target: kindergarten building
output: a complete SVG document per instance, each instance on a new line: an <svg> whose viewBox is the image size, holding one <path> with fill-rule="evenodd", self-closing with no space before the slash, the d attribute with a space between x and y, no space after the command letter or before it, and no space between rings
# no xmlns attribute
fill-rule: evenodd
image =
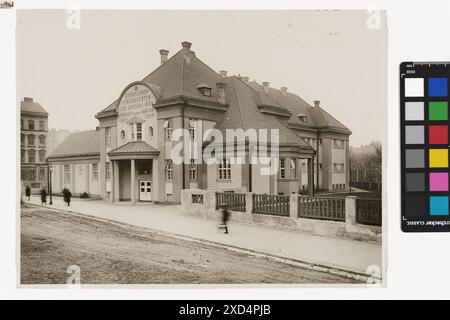
<svg viewBox="0 0 450 320"><path fill-rule="evenodd" d="M117 99L95 115L99 122L97 130L73 133L47 157L52 166L52 190L57 193L64 188L70 189L74 195L84 193L109 199L113 202L129 201L180 202L181 189L194 188L220 190L228 192L247 192L274 194L312 193L317 189L335 191L349 189L349 142L350 130L324 110L317 101L310 105L285 87L279 89L271 88L268 82L258 83L241 76L228 76L226 71L216 72L198 58L191 48L191 43L183 41L181 50L169 58L167 50L160 50L161 65L143 79L131 83L117 93ZM198 163L193 159L182 164L172 160L171 150L176 142L172 141L172 134L176 128L186 129L191 139L200 138L207 129L217 129L225 133L225 129L279 129L279 169L277 175L262 175L257 164L233 164L225 157L217 164Z"/></svg>

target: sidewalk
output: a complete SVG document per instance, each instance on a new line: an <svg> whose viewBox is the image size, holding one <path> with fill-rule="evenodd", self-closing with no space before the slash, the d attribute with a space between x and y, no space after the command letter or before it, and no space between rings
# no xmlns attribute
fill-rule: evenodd
<svg viewBox="0 0 450 320"><path fill-rule="evenodd" d="M226 235L217 231L215 222L194 217L181 215L180 206L158 205L114 205L104 200L87 200L73 199L69 208L60 198L53 197L53 206L47 207L61 209L138 226L190 237L219 243L302 261L364 274L369 266L374 265L382 267L381 262L382 251L380 244L366 242L312 235L291 231L286 231L257 225L230 223L230 234ZM26 200L25 203L40 204L40 196L32 196L30 201Z"/></svg>

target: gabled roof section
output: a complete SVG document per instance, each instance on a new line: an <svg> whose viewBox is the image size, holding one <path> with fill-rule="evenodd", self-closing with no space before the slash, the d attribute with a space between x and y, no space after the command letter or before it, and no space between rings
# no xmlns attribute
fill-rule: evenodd
<svg viewBox="0 0 450 320"><path fill-rule="evenodd" d="M87 131L77 132L71 133L49 156L48 154L48 159L52 159L70 157L95 156L100 154L100 135L98 131L94 130L92 131Z"/></svg>
<svg viewBox="0 0 450 320"><path fill-rule="evenodd" d="M322 108L317 106L310 106L307 102L297 95L289 92L283 93L281 90L269 87L269 91L268 95L274 100L290 111L292 115L288 122L295 124L296 127L315 128L327 128L338 131L342 133L351 134L351 131L344 125L333 117ZM249 84L256 90L263 92L263 86L254 81ZM306 122L299 121L298 117L299 113L306 116Z"/></svg>
<svg viewBox="0 0 450 320"><path fill-rule="evenodd" d="M224 81L222 77L203 62L196 57L195 53L188 48L184 47L169 59L163 63L141 81L152 86L155 85L161 89L159 100L163 100L181 96L189 98L194 98L212 102L218 102L218 95L216 83ZM202 94L198 87L199 84L205 85L211 88L211 96L206 96ZM114 111L119 101L117 100L109 106L102 110L99 114L110 111Z"/></svg>
<svg viewBox="0 0 450 320"><path fill-rule="evenodd" d="M31 98L24 98L24 101L21 101L21 111L22 113L26 113L39 114L44 116L48 116L48 114L44 108L38 103L33 101L33 99Z"/></svg>
<svg viewBox="0 0 450 320"><path fill-rule="evenodd" d="M250 129L278 129L280 136L280 144L291 145L296 145L305 149L312 149L311 146L289 129L278 119L274 116L262 113L257 109L260 102L260 93L252 88L237 77L233 76L226 78L227 86L227 95L229 98L229 108L223 116L223 120L218 123L215 128L225 132L226 129L241 129L245 130Z"/></svg>

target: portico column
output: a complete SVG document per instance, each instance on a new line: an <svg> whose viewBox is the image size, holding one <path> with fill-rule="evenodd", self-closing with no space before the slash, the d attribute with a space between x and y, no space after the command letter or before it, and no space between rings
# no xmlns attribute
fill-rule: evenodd
<svg viewBox="0 0 450 320"><path fill-rule="evenodd" d="M120 176L119 167L119 162L117 161L113 161L112 163L112 167L114 171L114 173L112 181L113 192L112 193L112 200L113 198L115 202L119 202L120 200L119 180L119 174Z"/></svg>
<svg viewBox="0 0 450 320"><path fill-rule="evenodd" d="M135 203L135 160L133 159L131 159L131 202L134 203Z"/></svg>
<svg viewBox="0 0 450 320"><path fill-rule="evenodd" d="M116 189L115 182L115 161L111 160L111 192L110 199L111 203L114 203L115 199L115 191L116 193L115 187Z"/></svg>
<svg viewBox="0 0 450 320"><path fill-rule="evenodd" d="M313 158L310 158L306 161L308 161L308 195L310 196L314 196L314 163Z"/></svg>

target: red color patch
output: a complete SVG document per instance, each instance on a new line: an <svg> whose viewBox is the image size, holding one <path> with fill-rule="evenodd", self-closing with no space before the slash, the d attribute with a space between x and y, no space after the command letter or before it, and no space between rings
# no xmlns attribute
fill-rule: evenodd
<svg viewBox="0 0 450 320"><path fill-rule="evenodd" d="M429 128L429 144L448 144L448 126L446 125L430 125Z"/></svg>

